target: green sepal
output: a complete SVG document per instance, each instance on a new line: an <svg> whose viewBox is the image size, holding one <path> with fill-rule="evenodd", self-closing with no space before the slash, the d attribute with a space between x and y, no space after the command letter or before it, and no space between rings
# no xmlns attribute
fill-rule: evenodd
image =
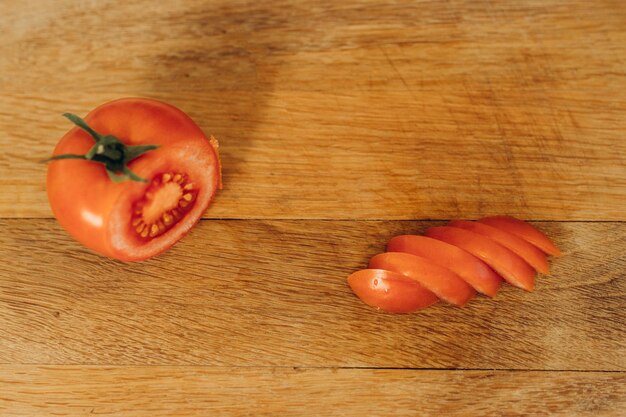
<svg viewBox="0 0 626 417"><path fill-rule="evenodd" d="M46 159L41 162L47 162L56 160L71 159L80 159L84 160L88 159L85 155L71 154L60 154L62 155L57 155Z"/></svg>
<svg viewBox="0 0 626 417"><path fill-rule="evenodd" d="M84 130L92 136L96 142L100 140L101 135L94 131L83 119L78 116L71 113L64 113L63 116L67 118L72 122L79 127Z"/></svg>
<svg viewBox="0 0 626 417"><path fill-rule="evenodd" d="M124 160L125 164L126 163L149 151L154 150L159 148L159 145L139 145L135 146L126 146L126 150Z"/></svg>
<svg viewBox="0 0 626 417"><path fill-rule="evenodd" d="M85 155L66 154L53 156L43 162L66 159L80 159L93 161L103 164L109 177L112 181L117 183L129 180L140 182L148 182L147 180L139 176L130 170L127 166L129 162L149 151L159 148L159 145L144 145L128 146L116 137L112 135L102 135L92 129L82 118L70 113L62 114L77 126L87 132L96 142Z"/></svg>

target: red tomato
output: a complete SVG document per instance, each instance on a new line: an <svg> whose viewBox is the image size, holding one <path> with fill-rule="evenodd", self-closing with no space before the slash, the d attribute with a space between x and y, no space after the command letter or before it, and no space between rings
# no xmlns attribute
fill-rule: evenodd
<svg viewBox="0 0 626 417"><path fill-rule="evenodd" d="M56 160L49 163L46 189L52 211L62 226L75 238L89 248L103 255L127 261L143 260L165 251L189 231L207 208L220 184L220 169L216 140L208 139L197 125L183 112L167 104L150 99L130 98L105 103L87 115L85 121L96 132L103 136L112 135L119 139L119 146L127 147L152 144L158 146L127 163L128 173L146 179L147 183L135 181L113 182L110 177L116 176L102 164L92 160ZM58 156L62 154L85 154L97 144L87 132L76 127L69 131L58 143L52 155Z"/></svg>
<svg viewBox="0 0 626 417"><path fill-rule="evenodd" d="M393 272L377 269L366 269L355 272L348 277L348 283L355 294L364 302L369 305L391 313L410 313L427 307L435 303L439 300L434 294L423 287L416 281L403 275Z"/></svg>
<svg viewBox="0 0 626 417"><path fill-rule="evenodd" d="M461 306L465 305L475 294L475 290L459 276L450 270L435 264L431 261L425 258L406 253L396 252L389 252L375 255L369 263L369 268L380 269L396 272L413 279L420 283L424 287L447 302Z"/></svg>
<svg viewBox="0 0 626 417"><path fill-rule="evenodd" d="M404 252L430 259L434 263L455 272L475 289L481 293L491 297L495 296L502 282L502 278L487 265L482 261L469 253L457 247L441 241L427 237L414 235L402 235L391 238L387 246L388 252Z"/></svg>
<svg viewBox="0 0 626 417"><path fill-rule="evenodd" d="M453 227L432 227L427 230L426 235L459 247L478 257L493 268L497 272L509 283L520 288L530 291L534 290L534 277L535 273L534 269L521 258L510 250L489 238L470 231Z"/></svg>
<svg viewBox="0 0 626 417"><path fill-rule="evenodd" d="M465 229L479 234L488 237L517 254L529 264L538 272L545 274L549 274L549 267L547 259L543 252L536 247L525 240L515 235L510 233L485 224L469 221L455 220L448 223L449 226Z"/></svg>
<svg viewBox="0 0 626 417"><path fill-rule="evenodd" d="M516 235L534 245L549 255L560 256L561 252L547 236L526 222L509 216L492 216L480 219L478 222L483 223Z"/></svg>

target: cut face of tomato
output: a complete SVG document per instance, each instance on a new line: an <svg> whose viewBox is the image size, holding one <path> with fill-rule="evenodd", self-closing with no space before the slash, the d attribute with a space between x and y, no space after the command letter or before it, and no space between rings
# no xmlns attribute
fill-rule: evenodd
<svg viewBox="0 0 626 417"><path fill-rule="evenodd" d="M412 279L397 273L378 269L366 269L355 272L348 277L348 284L356 295L364 302L369 305L391 313L408 313L420 310L434 304L438 301L436 295L426 289L416 281Z"/></svg>
<svg viewBox="0 0 626 417"><path fill-rule="evenodd" d="M482 223L460 220L449 221L449 226L468 230L490 238L518 255L534 268L538 272L545 274L549 274L549 267L547 259L544 253L536 247L525 240L513 234Z"/></svg>
<svg viewBox="0 0 626 417"><path fill-rule="evenodd" d="M428 259L407 253L395 252L388 252L374 256L369 263L369 268L381 269L396 272L413 279L445 301L456 305L463 306L475 295L475 291L472 287L456 274L448 269L437 265Z"/></svg>
<svg viewBox="0 0 626 417"><path fill-rule="evenodd" d="M53 213L63 227L75 238L89 248L103 255L126 261L144 260L165 251L189 231L208 207L220 184L220 169L216 143L210 141L193 121L181 111L167 104L153 100L132 98L113 101L96 108L84 120L98 134L115 136L128 147L154 145L159 147L130 161L127 168L148 182L113 182L102 163L83 160L58 160L49 163L47 185L48 197ZM83 130L74 127L59 142L52 155L71 154L86 154L94 144L93 138Z"/></svg>
<svg viewBox="0 0 626 417"><path fill-rule="evenodd" d="M497 272L508 282L517 287L530 291L534 290L534 280L535 270L520 257L505 247L491 239L468 230L452 227L432 227L427 230L426 235L459 247L479 258L489 265Z"/></svg>
<svg viewBox="0 0 626 417"><path fill-rule="evenodd" d="M492 216L480 219L478 222L491 226L515 235L534 245L549 255L560 256L561 252L547 236L527 222L508 216Z"/></svg>
<svg viewBox="0 0 626 417"><path fill-rule="evenodd" d="M387 252L403 252L419 256L430 260L435 264L448 269L454 272L462 278L480 293L493 297L495 296L502 283L503 279L485 263L466 251L455 246L429 237L413 235L402 235L391 238L387 246Z"/></svg>

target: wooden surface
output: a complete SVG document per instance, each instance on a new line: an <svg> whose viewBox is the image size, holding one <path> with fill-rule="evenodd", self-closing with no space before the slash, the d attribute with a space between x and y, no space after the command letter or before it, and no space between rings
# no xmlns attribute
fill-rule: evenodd
<svg viewBox="0 0 626 417"><path fill-rule="evenodd" d="M417 2L319 1L247 2L227 0L217 1L122 2L36 1L28 8L21 1L2 1L0 136L0 215L6 217L50 217L44 187L45 166L38 163L70 126L60 115L68 110L81 115L104 101L125 96L148 96L171 102L189 113L203 129L222 140L225 191L207 216L225 218L395 219L468 217L507 212L529 219L574 220L623 220L626 216L626 153L625 4L620 0L591 6L588 1Z"/></svg>
<svg viewBox="0 0 626 417"><path fill-rule="evenodd" d="M22 366L5 366L0 372L0 380L7 388L0 400L0 406L7 404L18 412L11 415L29 417L40 415L45 410L55 409L55 415L122 415L127 417L144 416L270 415L291 416L314 415L337 416L353 415L364 416L419 416L478 415L488 417L519 415L590 416L621 417L626 403L626 376L622 373L590 372L562 372L558 373L503 371L450 371L432 370L346 369L224 368L157 366L108 367L104 366ZM17 398L19 408L11 402ZM20 402L25 398L31 399L29 403Z"/></svg>
<svg viewBox="0 0 626 417"><path fill-rule="evenodd" d="M0 416L112 416L297 415L620 416L626 405L626 4L621 1L358 1L77 1L0 1ZM203 129L221 139L225 188L196 229L167 254L141 264L125 264L95 256L68 237L52 217L45 196L45 158L69 125L59 114L67 111L83 114L104 101L125 96L146 96L168 101L188 112ZM494 301L480 297L461 310L441 303L416 315L381 315L355 299L344 278L384 248L387 239L397 233L418 233L444 219L506 213L535 221L565 252L552 262L552 277L540 277L534 294L505 287Z"/></svg>
<svg viewBox="0 0 626 417"><path fill-rule="evenodd" d="M376 312L354 297L344 279L353 271L363 267L371 256L384 250L385 243L392 235L421 232L435 222L377 221L299 221L205 220L179 245L164 255L144 263L122 264L94 255L67 236L54 220L14 220L2 220L0 237L1 315L0 362L15 364L153 364L243 366L358 367L571 370L626 371L626 346L624 338L626 283L622 273L626 268L626 223L538 223L561 244L565 256L552 264L553 276L539 278L536 291L531 294L505 286L494 301L482 296L461 309L442 303L415 315L390 316ZM33 252L24 250L35 233L46 237Z"/></svg>

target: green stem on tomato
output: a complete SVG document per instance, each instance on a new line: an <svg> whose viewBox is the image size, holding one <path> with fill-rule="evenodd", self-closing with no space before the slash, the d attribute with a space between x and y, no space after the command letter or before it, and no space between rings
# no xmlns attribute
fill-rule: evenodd
<svg viewBox="0 0 626 417"><path fill-rule="evenodd" d="M128 146L113 135L101 135L90 127L82 118L70 113L65 113L64 116L74 123L74 124L88 133L96 142L85 155L67 154L56 155L44 161L46 162L67 159L79 159L88 160L100 163L104 165L110 179L116 183L128 180L139 182L147 182L147 180L137 175L128 168L127 164L131 161L145 153L158 148L158 145L146 145Z"/></svg>

